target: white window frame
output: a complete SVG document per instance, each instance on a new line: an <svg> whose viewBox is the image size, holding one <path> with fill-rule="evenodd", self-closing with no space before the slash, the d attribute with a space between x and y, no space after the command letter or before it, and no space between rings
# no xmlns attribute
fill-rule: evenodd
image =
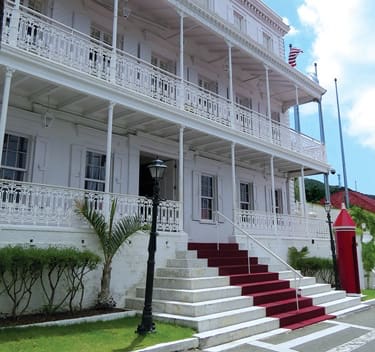
<svg viewBox="0 0 375 352"><path fill-rule="evenodd" d="M200 175L200 188L199 192L200 202L200 217L202 221L210 221L210 222L214 220L214 213L217 209L216 202L217 197L216 184L217 186L216 176L204 173ZM208 194L203 194L203 178L208 178L211 180L211 184L210 195ZM203 208L203 203L206 199L210 204L210 207L206 208ZM207 209L207 217L203 216L203 213L204 209Z"/></svg>
<svg viewBox="0 0 375 352"><path fill-rule="evenodd" d="M175 61L162 56L156 53L152 52L151 57L151 64L167 72L174 74L176 74L176 63Z"/></svg>
<svg viewBox="0 0 375 352"><path fill-rule="evenodd" d="M104 192L105 188L105 182L106 174L105 176L107 159L106 154L95 150L87 149L85 152L84 176L83 179L83 187L84 189L96 192ZM88 153L92 153L97 155L101 157L105 157L105 161L104 166L99 165L99 168L103 168L104 170L104 175L103 179L98 178L98 179L87 177L87 173L88 163L87 164ZM98 190L89 188L86 187L86 182L92 182L103 185L103 189L102 190Z"/></svg>
<svg viewBox="0 0 375 352"><path fill-rule="evenodd" d="M31 138L27 136L21 134L15 133L7 132L4 134L9 136L26 139L27 143L27 149L25 155L26 153L25 167L23 168L18 167L14 166L5 165L4 162L4 157L2 158L2 162L1 169L9 169L7 170L22 172L23 176L22 180L14 180L17 181L23 182L27 181L27 179L29 171L29 162L32 145L31 144ZM5 137L4 140L4 144L1 151L3 154L3 151L5 143ZM15 151L18 153L18 150Z"/></svg>
<svg viewBox="0 0 375 352"><path fill-rule="evenodd" d="M240 181L239 184L239 198L238 196L239 202L239 208L242 210L247 210L252 211L250 210L255 210L254 186L254 182ZM247 191L247 199L242 199L242 185L247 186L248 190ZM244 207L246 206L247 208Z"/></svg>
<svg viewBox="0 0 375 352"><path fill-rule="evenodd" d="M236 9L234 9L233 12L233 24L236 29L243 33L246 33L246 16L240 12Z"/></svg>
<svg viewBox="0 0 375 352"><path fill-rule="evenodd" d="M209 91L215 94L218 94L218 81L214 80L212 80L204 76L200 75L198 75L198 85L199 87L205 89L203 90Z"/></svg>
<svg viewBox="0 0 375 352"><path fill-rule="evenodd" d="M274 43L273 38L271 34L265 31L263 31L262 34L262 44L268 51L273 52L274 50Z"/></svg>
<svg viewBox="0 0 375 352"><path fill-rule="evenodd" d="M109 46L112 46L112 33L106 30L100 26L94 23L93 22L90 26L90 37L100 42L102 42ZM116 48L122 50L124 49L124 43L123 36L119 34L118 33L117 38Z"/></svg>

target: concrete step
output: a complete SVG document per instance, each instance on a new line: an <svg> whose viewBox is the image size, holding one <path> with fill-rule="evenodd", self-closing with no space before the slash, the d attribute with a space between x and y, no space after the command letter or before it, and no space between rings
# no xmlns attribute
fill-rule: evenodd
<svg viewBox="0 0 375 352"><path fill-rule="evenodd" d="M202 268L207 267L207 259L168 259L167 262L166 267L169 268Z"/></svg>
<svg viewBox="0 0 375 352"><path fill-rule="evenodd" d="M203 268L157 268L156 271L156 276L165 277L181 277L190 278L207 277L218 276L218 270L219 269L215 268L201 267Z"/></svg>
<svg viewBox="0 0 375 352"><path fill-rule="evenodd" d="M191 250L189 251L176 251L176 254L175 252L176 259L197 259L197 251Z"/></svg>
<svg viewBox="0 0 375 352"><path fill-rule="evenodd" d="M299 289L299 293L303 296L308 296L324 292L328 292L331 291L331 285L327 284L312 284L314 285L301 286Z"/></svg>
<svg viewBox="0 0 375 352"><path fill-rule="evenodd" d="M153 299L153 312L171 314L192 317L196 317L234 310L244 308L253 307L253 301L251 297L246 297L240 296L238 297L231 297L218 299L214 300L191 303L189 302L185 302L162 300ZM126 307L132 309L142 311L144 304L144 298L126 298Z"/></svg>
<svg viewBox="0 0 375 352"><path fill-rule="evenodd" d="M224 286L220 287L210 288L190 290L159 288L154 288L153 293L153 299L187 302L193 303L196 302L207 301L217 299L230 297L241 296L241 288L233 286ZM145 294L145 288L136 288L136 297L142 298Z"/></svg>
<svg viewBox="0 0 375 352"><path fill-rule="evenodd" d="M287 279L290 283L290 287L295 288L307 286L316 284L316 278L314 277L304 277L299 279L300 278L294 279L296 278L291 278Z"/></svg>
<svg viewBox="0 0 375 352"><path fill-rule="evenodd" d="M326 312L326 314L334 314L334 312L343 310L352 307L356 306L361 304L361 298L359 297L351 297L347 296L347 297L329 302L324 303L320 304L320 306L325 308Z"/></svg>
<svg viewBox="0 0 375 352"><path fill-rule="evenodd" d="M162 277L156 277L154 280L154 286L159 288L182 289L196 289L209 288L223 286L229 286L229 278L224 276L213 276L215 277L191 278L184 278Z"/></svg>
<svg viewBox="0 0 375 352"><path fill-rule="evenodd" d="M179 315L162 313L154 313L153 315L160 320L186 326L191 327L197 330L201 333L202 332L219 329L258 319L265 317L265 309L261 307L247 307L213 314L195 317L191 317Z"/></svg>
<svg viewBox="0 0 375 352"><path fill-rule="evenodd" d="M194 336L199 338L200 342L200 349L202 349L227 343L261 333L279 328L279 323L278 319L270 318L266 317L238 324L233 325L223 328L217 329L195 334Z"/></svg>
<svg viewBox="0 0 375 352"><path fill-rule="evenodd" d="M335 291L337 290L331 290L331 291L314 294L307 297L309 297L313 299L313 304L316 305L321 305L321 304L337 300L342 299L346 297L346 292L341 290Z"/></svg>

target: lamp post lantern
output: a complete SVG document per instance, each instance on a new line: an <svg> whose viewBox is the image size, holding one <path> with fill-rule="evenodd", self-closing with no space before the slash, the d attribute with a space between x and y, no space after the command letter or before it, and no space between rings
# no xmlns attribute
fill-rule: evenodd
<svg viewBox="0 0 375 352"><path fill-rule="evenodd" d="M156 233L157 223L157 216L158 206L160 202L160 180L162 179L166 166L162 160L157 159L147 166L153 179L152 216L152 221L148 249L148 255L146 279L145 298L141 324L138 327L136 333L143 335L155 331L155 326L152 317L152 303L153 287L155 263L156 241L157 231Z"/></svg>
<svg viewBox="0 0 375 352"><path fill-rule="evenodd" d="M330 241L331 250L333 266L335 286L336 290L340 289L340 283L338 275L337 260L336 256L335 243L333 237L332 225L331 214L331 203L328 201L326 201L324 206L327 216L327 220L329 229Z"/></svg>

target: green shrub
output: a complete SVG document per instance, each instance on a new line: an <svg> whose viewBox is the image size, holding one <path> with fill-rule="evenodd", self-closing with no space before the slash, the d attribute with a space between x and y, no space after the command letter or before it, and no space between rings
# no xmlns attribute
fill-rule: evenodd
<svg viewBox="0 0 375 352"><path fill-rule="evenodd" d="M42 248L15 246L13 247L9 246L0 249L0 294L6 294L12 303L11 314L14 318L24 313L29 306L32 296L35 292L35 283L40 282L43 297L45 301L44 310L47 314L56 311L68 300L70 311L74 310L73 302L76 296L80 293L78 304L79 309L82 309L82 304L84 292L84 279L86 274L95 268L100 261L100 257L89 251L82 251L72 248L60 248L56 247ZM57 292L61 292L59 299Z"/></svg>
<svg viewBox="0 0 375 352"><path fill-rule="evenodd" d="M304 247L299 251L294 247L288 247L288 262L292 267L301 271L302 275L307 276L311 276L316 277L318 281L320 281L334 285L334 274L333 269L332 260L327 258L313 257L307 257L308 253L308 248Z"/></svg>

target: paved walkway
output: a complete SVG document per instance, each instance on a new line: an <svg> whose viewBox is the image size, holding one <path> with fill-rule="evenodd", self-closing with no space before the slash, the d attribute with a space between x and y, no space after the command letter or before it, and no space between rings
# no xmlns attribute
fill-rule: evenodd
<svg viewBox="0 0 375 352"><path fill-rule="evenodd" d="M353 351L360 352L375 352L375 302L369 302L367 309L348 314L330 321L326 321L318 324L286 333L284 329L279 329L271 334L258 335L248 339L246 345L242 345L238 350L240 351L263 352L275 351L273 352L349 352Z"/></svg>

